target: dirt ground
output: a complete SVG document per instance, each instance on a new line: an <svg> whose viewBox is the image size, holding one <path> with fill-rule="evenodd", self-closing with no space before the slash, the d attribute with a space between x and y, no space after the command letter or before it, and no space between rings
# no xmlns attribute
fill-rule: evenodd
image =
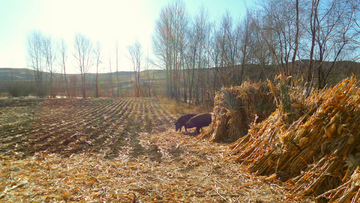
<svg viewBox="0 0 360 203"><path fill-rule="evenodd" d="M9 202L259 202L312 202L310 198L296 197L287 192L286 185L269 177L257 177L247 172L246 167L236 163L227 157L227 145L212 143L195 137L194 129L188 133L182 132L175 132L173 124L180 115L171 113L155 99L147 98L131 98L113 99L104 98L83 100L77 99L0 99L0 201Z"/></svg>

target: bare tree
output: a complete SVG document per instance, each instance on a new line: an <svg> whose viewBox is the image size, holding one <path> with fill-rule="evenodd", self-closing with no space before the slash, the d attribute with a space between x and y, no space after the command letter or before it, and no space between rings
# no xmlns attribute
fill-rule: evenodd
<svg viewBox="0 0 360 203"><path fill-rule="evenodd" d="M167 15L167 9L163 8L162 9L160 15L160 17L156 23L155 28L155 34L152 38L154 55L159 59L160 63L158 66L164 69L166 74L166 92L168 96L171 96L172 89L171 74L170 76L171 71L170 60L171 55L170 50L170 46L169 23L169 15Z"/></svg>
<svg viewBox="0 0 360 203"><path fill-rule="evenodd" d="M96 45L94 52L95 52L96 60L96 87L95 86L96 90L96 97L99 97L99 89L100 89L98 77L99 65L101 62L101 51L102 47L100 42L97 42Z"/></svg>
<svg viewBox="0 0 360 203"><path fill-rule="evenodd" d="M294 52L293 54L291 66L291 76L294 76L294 69L296 57L298 49L299 39L299 0L296 0L296 7L295 5L296 13L296 25L295 29L296 27L295 44ZM291 83L291 77L290 79L290 85Z"/></svg>
<svg viewBox="0 0 360 203"><path fill-rule="evenodd" d="M320 27L316 40L318 46L319 56L318 75L318 87L321 88L325 87L327 79L335 64L344 48L349 44L351 37L349 34L350 28L352 27L353 19L353 7L349 0L337 0L332 2L332 4L326 5L327 10L329 15L325 14L321 14L325 19L324 23L320 22L320 18L317 18L318 24ZM326 70L322 67L324 61L332 61L332 64L330 68Z"/></svg>
<svg viewBox="0 0 360 203"><path fill-rule="evenodd" d="M210 26L208 20L209 16L208 11L203 5L199 8L199 13L195 17L188 30L188 36L189 44L188 42L187 65L188 67L186 75L184 73L184 91L188 87L189 99L188 97L189 103L193 103L193 98L195 98L195 103L200 103L200 94L201 85L203 85L206 78L203 74L207 62L205 59L206 54L205 47L207 45L206 41ZM187 96L186 92L184 92L184 98L186 103ZM188 78L187 80L185 76Z"/></svg>
<svg viewBox="0 0 360 203"><path fill-rule="evenodd" d="M116 80L117 84L117 97L119 97L119 87L120 89L119 84L119 74L118 63L119 59L118 52L118 39L115 44L115 50L116 54L115 52L116 62L116 74L117 82Z"/></svg>
<svg viewBox="0 0 360 203"><path fill-rule="evenodd" d="M237 84L241 85L243 80L245 76L245 71L247 63L248 65L249 58L250 40L252 32L251 25L251 15L249 10L248 9L246 15L244 18L238 25L238 29L240 41L239 43L240 45L239 50L240 48L241 66L240 72L239 79L238 77L239 83Z"/></svg>
<svg viewBox="0 0 360 203"><path fill-rule="evenodd" d="M113 79L112 75L111 62L111 55L109 52L109 71L110 77L109 81L110 93L112 97L114 96L113 87Z"/></svg>
<svg viewBox="0 0 360 203"><path fill-rule="evenodd" d="M221 85L220 79L222 82L223 78L219 67L220 65L220 43L218 43L218 39L220 35L214 24L213 22L211 30L212 35L212 39L209 40L209 46L208 44L209 49L208 54L211 61L210 64L212 65L213 69L213 77L214 77L212 89L212 95L214 98L216 90L216 89L221 86L220 83Z"/></svg>
<svg viewBox="0 0 360 203"><path fill-rule="evenodd" d="M203 87L203 94L206 94L206 101L211 102L208 104L213 104L214 97L215 93L215 89L212 88L216 86L216 82L214 77L215 76L211 74L212 72L212 68L215 67L212 60L212 49L211 47L212 43L213 31L214 29L212 28L213 22L209 20L207 23L207 27L205 36L204 51L205 49L204 58L204 62L206 63L205 67L207 68L206 70L206 74L202 75L208 79L204 80Z"/></svg>
<svg viewBox="0 0 360 203"><path fill-rule="evenodd" d="M208 35L210 26L209 23L209 15L208 11L204 5L203 5L199 8L199 12L198 14L195 18L196 26L196 31L199 41L198 40L199 47L199 51L197 55L197 80L195 86L195 103L198 104L200 103L200 98L203 98L203 96L201 88L204 84L206 79L207 81L208 79L204 74L205 69L206 65L206 51L205 51L207 43L206 42L207 38L206 35Z"/></svg>
<svg viewBox="0 0 360 203"><path fill-rule="evenodd" d="M310 28L311 44L309 62L307 74L307 81L309 84L309 86L311 86L313 74L313 58L315 47L315 41L317 33L317 26L318 28L317 20L316 20L318 17L318 8L320 0L313 0L311 1L310 18Z"/></svg>
<svg viewBox="0 0 360 203"><path fill-rule="evenodd" d="M147 50L147 56L145 62L145 79L144 84L147 89L147 93L148 97L151 97L151 94L154 81L154 73L152 73L152 79L151 76L151 70L149 70L150 66L151 59L149 57L149 53Z"/></svg>
<svg viewBox="0 0 360 203"><path fill-rule="evenodd" d="M197 98L196 102L205 95L203 89L209 90L212 97L220 86L240 85L245 77L249 76L253 79L262 79L270 78L277 74L283 74L294 78L303 76L310 82L317 76L319 88L325 86L327 79L335 65L335 62L349 55L343 51L355 50L354 46L360 44L358 39L360 24L355 14L359 13L358 0L334 0L330 1L318 0L305 1L295 0L262 0L263 4L250 12L249 9L242 21L235 21L229 11L225 12L218 22L210 25L208 21L209 17L201 10L189 25L189 18L185 17L185 6L181 0L176 0L162 9L155 27L155 33L153 37L153 50L155 55L160 62L158 66L163 68L166 73L166 92L169 97L177 99L182 96L184 101L191 103ZM211 71L203 74L204 67L212 67ZM250 65L260 71L247 71ZM330 61L329 66L323 66L324 61ZM298 64L308 67L296 69ZM206 82L205 76L213 80Z"/></svg>
<svg viewBox="0 0 360 203"><path fill-rule="evenodd" d="M81 90L83 99L87 98L86 97L86 75L93 64L93 56L92 58L93 53L92 42L82 34L78 33L76 35L75 33L74 43L74 47L75 53L72 55L76 58L78 65L81 77Z"/></svg>
<svg viewBox="0 0 360 203"><path fill-rule="evenodd" d="M67 52L67 45L65 44L65 40L62 38L60 41L59 49L58 49L60 53L61 61L61 65L63 72L65 84L65 94L68 96L66 97L70 97L70 92L69 92L67 76L66 72L66 68Z"/></svg>
<svg viewBox="0 0 360 203"><path fill-rule="evenodd" d="M179 99L180 95L180 90L181 72L184 67L184 56L186 41L186 36L188 20L185 5L181 0L177 0L162 9L160 15L160 19L156 22L155 33L153 37L153 41L154 53L157 58L162 62L161 66L166 70L167 83L166 87L167 89L167 94L172 98Z"/></svg>
<svg viewBox="0 0 360 203"><path fill-rule="evenodd" d="M192 102L194 86L195 75L196 61L198 59L197 56L199 53L200 48L199 41L200 36L199 35L199 30L196 21L193 21L189 30L189 41L187 59L187 73L184 77L184 90L188 88L188 92L189 98L187 98L187 95L186 91L184 91L184 99L186 104L189 99L189 104L193 103ZM185 75L185 70L184 73Z"/></svg>
<svg viewBox="0 0 360 203"><path fill-rule="evenodd" d="M49 83L50 95L55 98L55 94L53 88L53 77L54 67L53 69L54 62L56 58L55 43L51 36L50 35L48 36L44 36L43 39L43 53L46 60L46 71L50 73L50 85Z"/></svg>
<svg viewBox="0 0 360 203"><path fill-rule="evenodd" d="M128 58L132 61L134 73L135 73L135 88L136 88L135 92L135 96L138 97L140 96L140 77L141 65L143 54L141 48L142 50L142 46L138 40L136 40L134 44L127 47L130 56Z"/></svg>
<svg viewBox="0 0 360 203"><path fill-rule="evenodd" d="M226 11L223 15L219 22L214 31L212 47L212 58L215 67L214 70L216 84L218 81L220 85L224 86L237 85L239 81L238 80L239 75L240 71L240 66L237 66L240 62L241 31L240 26L236 26L235 22L232 17L229 11Z"/></svg>
<svg viewBox="0 0 360 203"><path fill-rule="evenodd" d="M360 17L359 19L360 13L360 6L356 3L358 2L354 2L353 4L354 10L354 17L353 22L354 20L353 29L353 33L355 33L353 38L352 41L354 45L353 48L354 46L353 50L356 50L360 48L360 38L359 40L360 32ZM359 60L360 56L360 55L357 51L356 54L354 58L355 61Z"/></svg>
<svg viewBox="0 0 360 203"><path fill-rule="evenodd" d="M218 29L218 36L217 41L220 45L220 66L226 69L222 69L225 71L224 80L223 79L224 84L222 85L228 86L231 84L230 79L232 70L235 64L235 56L236 54L235 49L234 42L233 23L234 25L233 19L229 11L226 11L220 21L220 23Z"/></svg>
<svg viewBox="0 0 360 203"><path fill-rule="evenodd" d="M349 0L335 0L330 2L328 1L312 0L311 8L309 8L310 12L310 26L309 24L310 30L309 35L311 39L310 55L309 59L310 59L308 71L308 82L312 80L313 66L316 65L318 84L318 89L322 88L326 85L326 81L340 55L346 46L352 41L353 35L351 31L355 11L353 1ZM332 65L325 70L323 66L324 61L332 61ZM317 61L315 65L313 61Z"/></svg>
<svg viewBox="0 0 360 203"><path fill-rule="evenodd" d="M40 97L44 97L46 94L46 89L45 87L43 74L46 67L47 63L46 59L44 59L44 50L43 52L44 39L43 34L39 31L32 31L32 32L28 34L27 41L27 53L28 65L34 70L35 78L35 82L37 94Z"/></svg>
<svg viewBox="0 0 360 203"><path fill-rule="evenodd" d="M267 33L264 32L262 28L264 27L265 21L264 23L264 18L259 11L254 11L251 16L251 23L250 27L252 27L253 31L250 37L250 48L249 52L251 56L251 63L260 65L260 70L258 74L257 75L258 79L265 79L266 66L270 64L271 58L271 52L272 52L267 45L267 39L266 41L267 36L271 36L271 32Z"/></svg>
<svg viewBox="0 0 360 203"><path fill-rule="evenodd" d="M271 60L272 64L276 65L281 74L288 75L292 75L290 63L292 59L291 55L295 56L294 55L296 45L295 38L299 38L299 29L296 29L297 24L296 15L296 4L293 3L293 0L268 0L264 2L262 7L263 19L266 23L262 25L261 29L264 34L262 35L271 54Z"/></svg>

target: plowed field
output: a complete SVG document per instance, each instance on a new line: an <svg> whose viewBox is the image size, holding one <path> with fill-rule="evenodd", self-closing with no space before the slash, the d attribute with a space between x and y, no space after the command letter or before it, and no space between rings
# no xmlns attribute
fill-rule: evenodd
<svg viewBox="0 0 360 203"><path fill-rule="evenodd" d="M4 114L0 120L1 124L0 151L3 155L14 155L20 159L38 152L44 151L68 156L72 154L89 152L96 153L102 153L107 157L117 157L119 154L119 149L128 144L139 149L132 152L134 156L137 156L141 150L138 143L137 136L140 132L165 131L176 118L163 109L154 100L146 99L127 98L117 100L101 99L85 101L77 100L68 101L64 99L60 100L35 100L15 101L19 105L2 101L2 114Z"/></svg>
<svg viewBox="0 0 360 203"><path fill-rule="evenodd" d="M148 98L125 98L121 99L90 99L86 100L48 99L38 99L0 100L0 201L9 202L162 202L280 202L306 201L287 194L286 189L265 178L259 179L247 173L243 167L226 159L227 146L200 141L190 134L174 132L173 125L179 115L173 114L159 104L157 100Z"/></svg>

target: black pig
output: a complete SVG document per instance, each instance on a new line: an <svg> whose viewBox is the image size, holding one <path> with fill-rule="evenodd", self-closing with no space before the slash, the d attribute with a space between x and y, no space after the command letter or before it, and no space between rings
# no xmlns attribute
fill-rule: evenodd
<svg viewBox="0 0 360 203"><path fill-rule="evenodd" d="M186 130L187 128L191 128L196 127L196 132L199 133L200 133L200 129L205 126L209 126L210 125L212 120L211 117L212 115L208 113L204 114L200 114L191 118L190 120L186 122L185 126Z"/></svg>
<svg viewBox="0 0 360 203"><path fill-rule="evenodd" d="M184 115L178 118L178 119L175 124L176 131L180 130L181 133L181 131L183 126L185 126L185 130L187 133L187 130L186 125L185 125L188 120L194 116L198 115L196 114L188 114Z"/></svg>

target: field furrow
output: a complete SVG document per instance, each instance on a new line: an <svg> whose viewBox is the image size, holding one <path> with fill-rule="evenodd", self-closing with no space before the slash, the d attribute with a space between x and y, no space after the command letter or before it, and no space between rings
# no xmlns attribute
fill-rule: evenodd
<svg viewBox="0 0 360 203"><path fill-rule="evenodd" d="M57 100L46 100L41 103L38 108L35 116L15 123L2 125L0 127L2 133L0 137L0 153L7 155L11 155L15 154L20 157L31 155L38 151L45 151L67 155L88 151L93 152L100 152L112 157L117 156L120 148L127 145L131 142L135 147L139 147L136 138L140 132L151 132L154 125L161 124L168 124L170 119L163 111L159 110L160 106L150 99L128 98L122 99L97 99L88 101L76 100L69 101L61 99Z"/></svg>

